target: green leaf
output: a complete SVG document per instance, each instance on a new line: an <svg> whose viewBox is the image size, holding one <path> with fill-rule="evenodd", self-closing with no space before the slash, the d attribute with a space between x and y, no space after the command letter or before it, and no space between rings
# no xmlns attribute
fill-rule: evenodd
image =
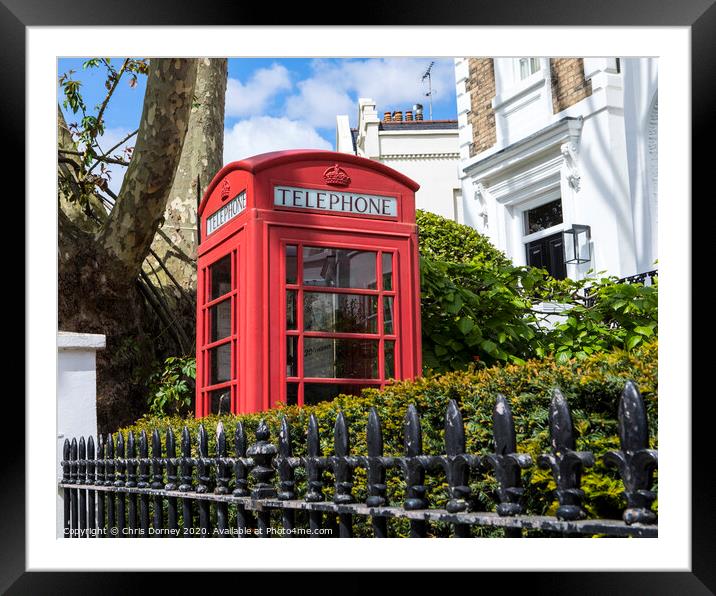
<svg viewBox="0 0 716 596"><path fill-rule="evenodd" d="M474 326L474 322L470 319L465 317L461 317L457 324L458 328L463 335L467 335L471 331Z"/></svg>

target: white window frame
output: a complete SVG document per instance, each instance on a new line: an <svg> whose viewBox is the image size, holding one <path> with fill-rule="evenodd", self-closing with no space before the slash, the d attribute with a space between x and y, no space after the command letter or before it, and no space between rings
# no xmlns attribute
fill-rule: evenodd
<svg viewBox="0 0 716 596"><path fill-rule="evenodd" d="M543 67L543 60L539 57L519 57L513 59L514 69L514 80L516 83L527 79L533 75L541 71ZM526 59L530 72L523 76L522 71L522 61ZM532 67L536 64L536 68L532 71Z"/></svg>

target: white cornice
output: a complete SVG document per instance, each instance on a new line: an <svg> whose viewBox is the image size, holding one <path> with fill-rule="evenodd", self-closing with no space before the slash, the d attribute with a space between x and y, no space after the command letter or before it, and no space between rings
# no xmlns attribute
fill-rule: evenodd
<svg viewBox="0 0 716 596"><path fill-rule="evenodd" d="M547 152L554 151L559 155L561 146L566 143L571 143L578 145L582 124L582 118L575 119L563 119L522 140L512 144L504 149L494 153L483 159L469 164L463 168L464 177L476 178L481 180L506 177L513 171L521 169L526 162Z"/></svg>
<svg viewBox="0 0 716 596"><path fill-rule="evenodd" d="M387 154L379 156L381 160L409 160L432 159L457 160L459 159L460 155L459 153L413 153L409 154Z"/></svg>

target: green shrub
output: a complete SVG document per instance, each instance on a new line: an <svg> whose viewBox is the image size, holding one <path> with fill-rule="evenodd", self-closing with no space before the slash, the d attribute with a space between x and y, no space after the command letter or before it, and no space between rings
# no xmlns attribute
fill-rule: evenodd
<svg viewBox="0 0 716 596"><path fill-rule="evenodd" d="M520 363L527 359L554 354L561 362L616 348L631 350L658 333L658 284L649 287L638 284L619 284L617 278L590 276L579 281L554 279L544 270L526 266L515 266L483 236L473 229L434 214L418 211L416 218L419 227L420 245L422 351L424 371L443 372L464 369L477 359L489 365L496 363ZM543 302L563 304L565 319L557 324L545 323L554 313L540 311ZM594 300L588 307L583 298L586 287Z"/></svg>
<svg viewBox="0 0 716 596"><path fill-rule="evenodd" d="M165 429L171 425L178 439L184 424L191 430L195 453L198 424L203 423L209 434L210 454L214 453L216 424L221 420L227 432L227 443L233 446L233 433L237 421L243 421L250 445L260 418L268 422L273 443L277 440L281 418L286 416L291 426L291 438L295 456L305 454L305 436L309 414L315 414L319 425L322 454L328 455L333 453L333 428L338 411L342 411L349 426L353 454L366 454L365 428L371 405L376 408L382 421L385 455L398 455L403 453L402 423L408 404L415 404L421 416L425 454L444 453L444 416L449 399L456 399L464 418L468 453L484 454L492 451L492 414L496 393L503 393L510 401L515 421L519 451L529 453L533 458L549 449L548 407L552 387L559 386L570 404L577 435L577 450L594 451L598 464L584 473L582 485L586 494L585 505L592 516L618 517L625 504L622 496L623 488L616 472L602 463L601 458L607 450L618 449L617 426L618 399L626 380L634 379L644 397L650 422L651 448L657 447L657 342L652 340L629 352L619 350L559 363L552 357L528 361L524 364L487 367L472 366L467 370L395 383L382 390L364 390L362 396L340 396L333 401L301 408L292 405L254 414L213 416L203 419L147 416L125 431L161 429L163 442ZM528 487L527 512L535 514L552 514L557 506L551 492L556 487L548 471L533 467L523 472L523 482ZM493 510L494 479L487 475L472 483L473 507L478 510ZM447 499L445 478L429 475L426 480L431 507L445 506ZM388 473L387 483L391 502L398 505L404 499L404 484L397 472ZM365 471L357 470L353 495L360 501L366 498ZM392 531L400 535L407 533L407 521L390 521ZM356 520L356 535L370 535L369 522ZM298 476L300 498L305 494L305 477ZM327 472L326 497L332 498L331 477ZM439 524L432 529L436 536L444 534L448 529ZM497 531L474 529L475 535L495 535Z"/></svg>
<svg viewBox="0 0 716 596"><path fill-rule="evenodd" d="M445 261L456 263L481 262L489 262L499 264L509 264L510 262L503 253L493 246L487 238L471 227L426 211L416 210L416 222L419 232L419 249L421 256L434 260Z"/></svg>

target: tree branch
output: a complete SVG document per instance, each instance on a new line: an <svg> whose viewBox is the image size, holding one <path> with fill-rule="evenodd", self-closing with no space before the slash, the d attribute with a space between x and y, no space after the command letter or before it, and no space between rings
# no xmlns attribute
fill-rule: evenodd
<svg viewBox="0 0 716 596"><path fill-rule="evenodd" d="M88 173L92 172L92 171L102 159L127 141L132 137L137 134L139 129L137 129L130 133L112 147L104 152L102 156L97 157L96 162L89 167Z"/></svg>

